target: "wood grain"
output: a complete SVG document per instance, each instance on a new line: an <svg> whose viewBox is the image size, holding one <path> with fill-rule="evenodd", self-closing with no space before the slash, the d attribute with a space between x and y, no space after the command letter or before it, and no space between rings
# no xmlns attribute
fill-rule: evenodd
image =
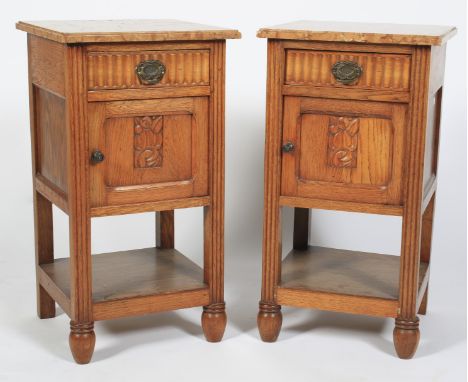
<svg viewBox="0 0 468 382"><path fill-rule="evenodd" d="M441 111L442 95L443 90L441 86L434 94L429 94L428 105L428 111L424 150L424 165L423 180L424 194L428 194L430 188L437 176L437 167L439 147Z"/></svg>
<svg viewBox="0 0 468 382"><path fill-rule="evenodd" d="M283 85L282 89L283 95L334 99L347 100L379 101L409 103L409 92L406 92L390 90L349 88L344 91L339 87L321 87L310 85L303 85L299 86L293 85Z"/></svg>
<svg viewBox="0 0 468 382"><path fill-rule="evenodd" d="M64 45L45 39L32 35L28 35L29 66L31 81L35 86L46 90L56 95L64 97L65 93L65 49Z"/></svg>
<svg viewBox="0 0 468 382"><path fill-rule="evenodd" d="M267 83L267 98L265 146L264 197L263 236L262 275L261 299L259 303L259 311L257 317L257 323L261 338L265 342L275 342L280 332L282 320L281 307L277 303L275 291L280 280L281 268L281 213L279 203L281 179L281 136L282 102L281 85L284 79L284 51L280 41L268 40Z"/></svg>
<svg viewBox="0 0 468 382"><path fill-rule="evenodd" d="M203 305L202 325L206 340L214 342L221 340L226 326L224 295L224 121L225 39L241 37L237 31L170 21L148 21L58 22L18 23L18 28L28 31L31 127L35 213L38 314L41 318L54 317L56 301L71 318L69 343L75 362L82 364L91 360L95 344L94 321ZM149 257L145 250L91 257L91 217L136 213L156 211L156 238L158 249L151 249ZM205 267L203 271L174 250L174 208L205 207ZM53 261L52 202L69 215L70 258ZM163 60L167 70L164 79L156 86L141 85L134 75L135 63L145 59ZM104 162L91 159L96 149L104 152ZM165 251L160 260L154 261L156 251Z"/></svg>
<svg viewBox="0 0 468 382"><path fill-rule="evenodd" d="M213 93L210 99L209 140L208 147L212 148L209 153L209 176L208 180L211 202L209 206L204 207L204 279L210 288L210 303L204 307L202 315L202 325L205 337L210 342L219 342L223 337L227 321L225 310L224 293L224 182L225 160L224 156L225 144L224 118L225 104L225 42L213 42L211 66L218 69L212 72Z"/></svg>
<svg viewBox="0 0 468 382"><path fill-rule="evenodd" d="M294 151L282 155L282 178L281 196L304 197L319 199L366 203L376 203L401 205L401 176L403 169L403 144L406 107L402 105L370 102L346 101L291 97L285 97L284 104L283 135L283 143L292 142L295 146ZM341 141L334 137L330 137L331 132L339 128L337 117L357 120L353 148L354 166L337 167L334 163L330 163L330 155L347 151L347 146L343 146L343 142L352 142L350 136L345 132L339 134L346 135Z"/></svg>
<svg viewBox="0 0 468 382"><path fill-rule="evenodd" d="M91 203L93 208L107 206L150 202L208 195L208 97L194 97L192 98L169 98L159 102L154 100L93 103L88 103L90 138L90 150L99 150L105 154L104 162L91 165ZM142 141L142 137L147 137L151 129L137 136L135 129L142 129L141 124L144 118L151 120L160 121L160 164L155 167L147 167L135 166L135 155L146 154L152 150L147 144L148 140ZM138 154L135 148L141 143L145 143Z"/></svg>
<svg viewBox="0 0 468 382"><path fill-rule="evenodd" d="M285 84L294 85L313 85L323 87L338 87L344 90L357 88L376 89L390 89L400 91L409 91L410 80L409 76L410 72L411 56L398 54L385 54L335 51L322 51L308 50L288 49L286 52L286 67ZM333 75L331 70L334 64L340 61L349 61L357 63L362 69L362 74L356 82L349 85L345 85L337 81Z"/></svg>
<svg viewBox="0 0 468 382"><path fill-rule="evenodd" d="M39 36L62 43L85 43L102 42L163 41L172 41L232 39L240 38L241 34L236 30L182 21L166 19L153 20L145 19L143 20L83 20L53 21L19 21L16 25L17 29Z"/></svg>
<svg viewBox="0 0 468 382"><path fill-rule="evenodd" d="M35 188L37 192L41 193L44 197L55 205L68 215L68 202L67 195L47 179L40 174L35 175Z"/></svg>
<svg viewBox="0 0 468 382"><path fill-rule="evenodd" d="M378 214L396 216L401 216L403 212L402 206L378 204L361 203L331 200L327 200L310 198L281 196L280 199L280 205L292 207L324 209L325 210L337 210L341 211L354 212Z"/></svg>
<svg viewBox="0 0 468 382"><path fill-rule="evenodd" d="M446 41L455 34L455 28L399 25L316 22L301 21L259 30L258 37L268 37L268 44L277 48L273 55L269 50L268 67L276 76L269 76L267 90L267 131L265 165L264 242L262 296L268 296L271 300L261 301L258 324L262 340L271 342L277 339L281 326L280 304L302 307L395 318L394 343L398 357L408 359L414 355L419 341L419 320L415 312L426 314L434 203L437 185L438 139L439 135ZM293 250L282 265L278 263L281 251L280 236L281 225L276 202L279 198L279 204L296 208L295 226L299 226L299 209L313 208L403 216L401 257L326 249ZM358 62L365 70L361 78L349 85L336 84L330 72L331 64L338 59ZM296 260L310 251L321 253L301 261ZM305 235L300 237L293 245L302 248ZM274 167L282 156L281 174ZM275 191L279 185L281 194L277 200Z"/></svg>
<svg viewBox="0 0 468 382"><path fill-rule="evenodd" d="M169 249L174 248L174 241L175 243L174 234L174 209L169 211L164 211L156 212L156 247L163 249Z"/></svg>
<svg viewBox="0 0 468 382"><path fill-rule="evenodd" d="M322 304L324 309L363 314L380 315L396 317L397 313L399 292L399 257L395 256L310 246L307 250L292 250L282 263L282 275L281 282L278 288L278 295L282 304L306 306L322 309ZM422 280L429 264L421 261L420 270ZM288 300L288 297L296 296L299 300ZM324 294L333 294L328 301ZM393 301L391 302L377 301L380 299ZM356 297L349 301L347 296ZM298 290L304 292L302 297ZM342 301L343 306L339 306ZM374 302L378 305L373 306Z"/></svg>
<svg viewBox="0 0 468 382"><path fill-rule="evenodd" d="M311 40L318 41L371 43L386 44L423 45L441 45L456 34L456 28L447 26L435 26L419 25L372 23L339 22L327 21L317 21L301 20L266 28L260 29L257 33L257 37L273 39Z"/></svg>
<svg viewBox="0 0 468 382"><path fill-rule="evenodd" d="M173 209L197 207L201 207L210 205L211 199L208 195L203 197L196 197L180 199L158 201L154 202L135 203L113 206L97 207L91 208L91 217L97 217L128 214L157 211L163 211L169 209Z"/></svg>
<svg viewBox="0 0 468 382"><path fill-rule="evenodd" d="M434 193L431 198L430 201L424 211L422 216L421 237L420 261L430 264L431 260L433 230L433 228L436 194ZM417 305L418 313L424 315L427 311L429 283L429 271L426 274L426 280L424 280L426 285L424 290L419 290L418 294ZM418 278L422 278L421 274Z"/></svg>
<svg viewBox="0 0 468 382"><path fill-rule="evenodd" d="M66 295L65 293L46 272L41 266L37 270L37 276L38 282L46 293L51 296L53 300L57 303L69 317L71 313L70 295ZM46 265L50 263L44 263L43 265L48 266Z"/></svg>
<svg viewBox="0 0 468 382"><path fill-rule="evenodd" d="M35 126L37 138L36 141L37 146L36 151L37 167L36 171L62 193L66 196L68 188L67 179L67 131L65 122L65 99L62 98L40 88L34 87L35 94L34 97L36 105Z"/></svg>
<svg viewBox="0 0 468 382"><path fill-rule="evenodd" d="M105 90L88 91L88 102L105 101L132 100L143 99L141 100L150 99L162 99L170 97L178 98L179 97L186 97L209 96L211 95L211 86L184 86L183 87L151 88L139 89Z"/></svg>
<svg viewBox="0 0 468 382"><path fill-rule="evenodd" d="M88 90L118 89L127 89L161 87L180 86L198 86L209 85L210 76L209 75L210 68L209 64L210 50L185 50L164 51L114 52L109 53L101 52L87 53ZM136 66L141 62L147 60L158 60L165 66L166 71L161 81L154 85L141 84L135 70Z"/></svg>
<svg viewBox="0 0 468 382"><path fill-rule="evenodd" d="M418 289L420 253L421 225L423 189L423 183L424 143L426 132L427 109L430 48L416 48L413 60L413 74L411 110L409 120L411 128L407 130L406 166L405 183L402 237L400 279L400 294L399 298L401 311L400 317L405 320L415 321L416 313L416 301Z"/></svg>
<svg viewBox="0 0 468 382"><path fill-rule="evenodd" d="M68 202L70 253L69 275L70 298L70 331L69 342L72 354L77 363L88 363L93 355L95 340L95 335L93 329L92 304L91 234L91 221L89 213L89 200L88 196L89 184L88 137L88 130L86 124L86 101L82 96L85 92L85 81L84 50L82 46L66 46L65 70L67 147Z"/></svg>
<svg viewBox="0 0 468 382"><path fill-rule="evenodd" d="M333 293L310 290L306 290L292 289L279 287L277 293L278 302L283 305L287 305L297 307L347 313L381 317L397 317L398 301L371 297L362 296L344 295L340 293Z"/></svg>
<svg viewBox="0 0 468 382"><path fill-rule="evenodd" d="M202 270L179 252L173 249L165 249L148 248L144 249L94 255L92 259L93 263L93 320L100 320L135 315L202 305L207 303L209 297L208 288L203 282ZM68 299L70 295L70 283L69 258L55 260L55 262L42 266L43 271L62 292Z"/></svg>
<svg viewBox="0 0 468 382"><path fill-rule="evenodd" d="M29 98L30 122L31 146L32 171L33 191L34 221L35 266L36 272L36 306L38 318L50 318L55 316L55 302L53 298L42 286L39 278L40 268L41 264L53 261L54 257L53 228L53 223L52 204L42 194L37 191L36 174L38 170L38 140L36 114L38 111L36 100L37 93L33 84L33 78L34 76L32 66L33 60L32 56L35 49L33 40L28 35L28 76Z"/></svg>

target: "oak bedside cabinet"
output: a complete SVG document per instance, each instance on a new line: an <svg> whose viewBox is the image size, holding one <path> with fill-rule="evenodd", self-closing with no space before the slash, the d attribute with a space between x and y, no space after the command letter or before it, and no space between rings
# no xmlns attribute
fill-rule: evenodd
<svg viewBox="0 0 468 382"><path fill-rule="evenodd" d="M265 190L262 293L258 321L261 338L269 343L276 340L282 324L281 305L395 318L394 344L399 358L410 358L415 354L419 339L419 320L417 314L425 314L427 302L432 230L436 190L438 145L446 42L457 31L452 27L339 23L301 21L259 30L258 37L268 38L268 62L265 173ZM400 256L394 256L309 246L309 211L313 208L402 216L402 243ZM293 248L285 259L281 261L281 206L294 207L294 233Z"/></svg>
<svg viewBox="0 0 468 382"><path fill-rule="evenodd" d="M240 38L239 31L172 20L129 20L125 21L45 21L17 23L17 28L28 33L29 76L34 198L38 312L40 318L55 317L55 302L71 317L70 347L76 363L89 363L95 346L94 321L199 306L203 306L202 325L206 340L214 342L221 340L227 323L223 295L224 189L224 107L225 39ZM156 247L91 256L91 217L156 211ZM200 268L174 248L174 209L204 206L204 269ZM53 238L52 203L69 215L70 258L54 259Z"/></svg>

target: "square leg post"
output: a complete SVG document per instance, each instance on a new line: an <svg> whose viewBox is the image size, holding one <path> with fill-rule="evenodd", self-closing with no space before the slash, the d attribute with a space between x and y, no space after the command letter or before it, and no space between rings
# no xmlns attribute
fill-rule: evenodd
<svg viewBox="0 0 468 382"><path fill-rule="evenodd" d="M174 248L174 210L167 211L156 212L156 247L163 249L169 249Z"/></svg>
<svg viewBox="0 0 468 382"><path fill-rule="evenodd" d="M310 210L306 208L300 208L296 207L294 210L294 221L293 244L293 248L299 250L306 250L308 247L309 238L310 222Z"/></svg>
<svg viewBox="0 0 468 382"><path fill-rule="evenodd" d="M429 263L429 267L428 272L430 272L430 262L431 256L432 238L434 215L436 193L434 193L423 214L422 222L421 245L421 252L420 256L422 261ZM428 297L429 283L429 275L427 275L428 279L426 288L423 296L419 306L418 314L425 315L427 310Z"/></svg>
<svg viewBox="0 0 468 382"><path fill-rule="evenodd" d="M52 203L39 193L34 190L34 213L35 237L37 292L37 315L42 319L55 317L56 309L54 300L40 284L39 279L40 264L53 262L54 258L53 227Z"/></svg>

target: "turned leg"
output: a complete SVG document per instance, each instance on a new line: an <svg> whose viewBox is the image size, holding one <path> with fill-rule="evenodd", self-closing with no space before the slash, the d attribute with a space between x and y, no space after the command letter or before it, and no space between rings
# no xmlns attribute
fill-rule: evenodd
<svg viewBox="0 0 468 382"><path fill-rule="evenodd" d="M209 168L209 191L211 198L211 202L209 206L204 207L204 282L209 285L210 301L208 305L203 307L203 311L201 319L204 333L206 340L210 342L219 342L223 337L227 321L224 297L224 170L224 149L225 145L224 138L224 89L220 87L214 87L210 102L213 110L212 121L212 128L210 134L210 143ZM224 68L225 56L225 44L220 42L213 45L214 68ZM214 82L224 83L224 69L214 71Z"/></svg>
<svg viewBox="0 0 468 382"><path fill-rule="evenodd" d="M165 249L169 249L174 248L174 210L170 210L168 211L164 211L156 212L156 244L157 248Z"/></svg>
<svg viewBox="0 0 468 382"><path fill-rule="evenodd" d="M282 323L282 319L281 306L276 304L266 303L261 301L259 304L259 312L257 318L257 323L261 339L265 342L275 342L278 338Z"/></svg>
<svg viewBox="0 0 468 382"><path fill-rule="evenodd" d="M90 362L94 350L95 340L94 325L92 315L92 286L91 282L92 278L90 242L90 218L78 219L77 215L70 215L70 255L71 289L71 316L69 342L70 347L73 357L78 364L85 364Z"/></svg>
<svg viewBox="0 0 468 382"><path fill-rule="evenodd" d="M36 191L34 191L34 213L35 235L36 265L36 269L39 269L40 265L46 263L54 262L53 229L53 222L52 205L50 201ZM47 292L40 284L38 277L36 282L37 294L37 315L42 319L55 317L55 302Z"/></svg>
<svg viewBox="0 0 468 382"><path fill-rule="evenodd" d="M227 316L225 310L225 303L215 303L203 307L202 320L202 326L206 340L209 342L219 342L222 338L226 327L227 321Z"/></svg>
<svg viewBox="0 0 468 382"><path fill-rule="evenodd" d="M431 252L432 240L433 224L435 203L436 193L434 193L423 214L422 220L421 241L421 251L420 255L421 261L428 263L430 266ZM429 283L428 283L419 307L418 314L425 315L427 310Z"/></svg>
<svg viewBox="0 0 468 382"><path fill-rule="evenodd" d="M276 300L276 290L281 278L281 253L282 249L281 238L281 214L279 202L280 192L282 131L281 125L282 96L280 89L276 84L277 79L282 78L283 65L280 58L283 54L281 44L274 40L268 40L268 55L267 88L268 99L266 116L264 189L263 234L262 275L262 285L257 322L261 339L266 342L274 342L278 337L281 327L282 320L281 307Z"/></svg>
<svg viewBox="0 0 468 382"><path fill-rule="evenodd" d="M227 321L224 298L224 250L223 229L224 209L220 199L220 203L214 203L204 208L204 279L210 288L210 304L203 307L203 311L201 320L204 333L206 340L210 342L219 342L223 337Z"/></svg>
<svg viewBox="0 0 468 382"><path fill-rule="evenodd" d="M94 322L82 323L77 323L73 321L70 321L70 329L69 342L70 348L72 352L73 357L78 364L86 364L90 362L94 349L95 343Z"/></svg>
<svg viewBox="0 0 468 382"><path fill-rule="evenodd" d="M419 326L419 320L417 316L415 319L410 321L398 318L395 321L395 327L393 333L394 345L398 356L402 359L409 359L413 357L417 349L419 342L420 337Z"/></svg>

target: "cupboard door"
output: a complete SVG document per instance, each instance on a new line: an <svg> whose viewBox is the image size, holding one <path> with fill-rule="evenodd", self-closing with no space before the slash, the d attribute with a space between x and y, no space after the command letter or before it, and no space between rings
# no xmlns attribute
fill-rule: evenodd
<svg viewBox="0 0 468 382"><path fill-rule="evenodd" d="M91 183L91 201L93 207L100 206L126 204L201 196L208 195L208 97L193 97L155 100L89 103L89 144L91 163L90 169ZM101 152L103 157L95 156Z"/></svg>
<svg viewBox="0 0 468 382"><path fill-rule="evenodd" d="M366 203L401 204L401 185L403 166L403 141L406 112L406 105L390 103L317 99L302 97L284 97L282 176L281 194L285 196L292 196Z"/></svg>

